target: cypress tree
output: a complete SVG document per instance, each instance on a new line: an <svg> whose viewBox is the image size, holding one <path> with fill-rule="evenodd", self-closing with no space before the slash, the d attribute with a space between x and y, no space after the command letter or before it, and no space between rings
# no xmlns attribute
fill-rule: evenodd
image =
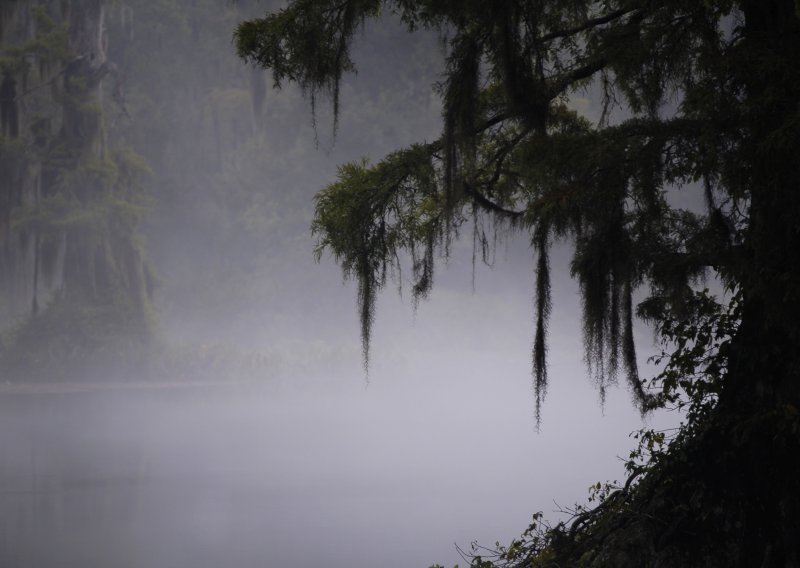
<svg viewBox="0 0 800 568"><path fill-rule="evenodd" d="M665 399L646 389L638 371L632 329L635 314L653 323L678 345L675 361L691 359L682 348L693 342L701 348L713 342L689 324L708 316L708 305L697 301L696 286L704 275L715 274L736 294L736 323L714 369L705 368L714 385L713 408L684 430L660 466L639 483L638 497L624 497L636 517L616 516L617 529L632 528L628 542L563 533L585 547L550 547L565 551L561 561L597 565L697 565L796 566L800 487L790 458L800 451L800 331L795 314L800 313L800 170L800 9L794 0L644 0L568 1L296 0L280 11L239 25L234 36L240 57L272 70L276 85L289 80L302 86L314 105L320 96L331 97L336 112L342 76L356 67L350 55L355 33L368 19L392 12L411 29L440 31L446 41L446 75L440 89L443 105L443 131L439 140L398 150L373 165L363 162L342 165L337 179L318 193L313 228L318 237L318 255L330 250L347 276L356 277L366 361L376 295L406 257L411 259L415 295L422 298L432 287L435 259L448 256L449 242L470 219L479 232L485 221L526 232L536 253L536 329L532 352L537 411L547 385L546 336L550 299L548 249L556 238L569 238L574 245L572 271L581 286L586 359L602 390L621 370L643 410ZM602 100L602 114L592 120L573 110L570 100L590 90ZM613 542L631 554L580 556L591 541L601 548ZM670 192L693 194L703 210L675 207ZM680 384L691 385L689 367ZM634 307L635 292L646 298Z"/></svg>

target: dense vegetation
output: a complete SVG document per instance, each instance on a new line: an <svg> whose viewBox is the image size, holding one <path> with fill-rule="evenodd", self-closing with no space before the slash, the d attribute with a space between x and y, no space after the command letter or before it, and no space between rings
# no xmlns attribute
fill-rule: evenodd
<svg viewBox="0 0 800 568"><path fill-rule="evenodd" d="M800 120L800 12L793 0L684 2L680 0L437 2L422 0L296 0L280 11L240 24L235 35L239 55L272 70L275 83L295 82L309 94L315 112L319 96L328 96L337 112L343 75L355 69L350 46L365 21L391 11L411 29L434 29L444 37L447 69L440 87L445 128L439 140L398 150L375 164L360 162L342 165L337 179L318 194L314 225L320 253L331 251L346 274L358 280L362 335L367 365L376 294L409 261L417 298L431 290L437 257L447 257L451 241L471 222L478 253L498 226L524 231L537 253L536 328L532 353L537 412L547 388L546 333L550 307L549 250L555 239L571 239L575 252L571 269L581 285L587 362L602 391L622 371L642 409L669 404L689 405L686 423L667 447L662 433L644 433L643 461L632 460L628 480L620 489L598 488L600 504L593 512L579 511L570 525L534 526L510 547L472 558L475 566L800 566L796 537L800 532L800 484L793 461L800 448L799 312ZM638 373L632 329L634 314L652 322L671 348L667 369L649 388ZM730 303L697 292L699 279L710 272L730 291ZM587 91L602 99L601 116L587 118L574 110L573 99ZM696 195L697 208L675 206L677 192Z"/></svg>
<svg viewBox="0 0 800 568"><path fill-rule="evenodd" d="M109 144L104 113L121 105L118 71L106 52L105 15L102 2L85 2L71 6L63 2L4 2L0 11L0 40L3 44L0 72L2 76L2 135L0 142L2 241L0 264L1 319L19 322L15 330L4 337L1 351L6 381L21 373L58 379L71 373L90 374L90 361L115 362L123 369L148 347L152 333L152 274L143 254L138 228L145 206L141 182L148 172L147 164L131 148ZM104 98L101 83L111 86L112 97Z"/></svg>
<svg viewBox="0 0 800 568"><path fill-rule="evenodd" d="M295 115L305 116L301 101L295 112L291 96L281 102L282 108L267 109L266 75L238 63L230 48L230 31L236 22L254 13L255 2L218 3L176 0L111 2L13 0L0 5L0 68L2 119L0 146L0 364L4 381L52 381L127 378L216 378L233 367L244 378L275 368L277 355L264 341L244 345L240 335L227 341L238 321L294 286L302 275L289 273L285 259L311 255L303 244L310 214L308 193L281 190L291 182L312 187L313 170L285 167L286 155L263 127L265 116L285 119L284 133ZM269 323L260 327L275 335L277 328Z"/></svg>
<svg viewBox="0 0 800 568"><path fill-rule="evenodd" d="M337 353L345 358L358 347L335 331L335 321L351 314L333 301L313 340L301 335L304 313L312 296L318 306L337 294L321 285L308 242L313 192L332 173L338 158L314 150L313 128L304 102L292 88L280 94L269 91L267 73L241 64L231 49L231 31L237 22L270 6L261 1L169 0L82 1L10 0L0 3L0 119L0 372L9 381L197 377L218 378L228 370L250 377L269 369L273 375ZM397 107L413 90L396 93L381 85L364 98L349 122L359 124L359 136L341 136L333 154L341 160L370 148L388 148L386 131L401 132L416 121L398 117L388 120L372 99ZM417 65L393 66L395 76L424 67L427 50L422 45L406 56ZM402 36L402 29L378 30L374 41L389 43ZM90 61L91 82L80 83L77 66ZM426 83L418 90L431 100ZM329 143L324 133L319 140L323 149Z"/></svg>

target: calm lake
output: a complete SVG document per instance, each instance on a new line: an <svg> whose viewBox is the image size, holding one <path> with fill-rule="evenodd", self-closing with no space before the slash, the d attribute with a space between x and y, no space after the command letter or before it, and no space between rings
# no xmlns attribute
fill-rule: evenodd
<svg viewBox="0 0 800 568"><path fill-rule="evenodd" d="M461 561L453 543L466 547L474 538L485 544L510 540L525 528L532 512L542 509L552 519L556 508L584 500L589 483L621 476L620 459L633 444L626 435L639 424L623 395L616 418L603 417L591 386L582 377L578 391L552 389L551 400L570 399L575 415L547 416L541 434L535 432L529 384L524 380L491 379L473 366L473 374L483 380L462 380L456 392L451 381L420 376L415 380L365 383L356 377L327 388L289 389L237 386L57 390L38 394L0 394L0 566L19 568L147 568L360 567L426 567L436 562L450 566Z"/></svg>

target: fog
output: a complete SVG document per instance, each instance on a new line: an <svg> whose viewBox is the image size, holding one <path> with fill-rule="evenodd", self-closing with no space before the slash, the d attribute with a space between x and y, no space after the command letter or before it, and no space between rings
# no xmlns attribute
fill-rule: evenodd
<svg viewBox="0 0 800 568"><path fill-rule="evenodd" d="M585 500L589 483L622 477L620 459L633 443L626 435L638 422L626 409L627 401L609 403L603 418L589 389L580 381L552 388L544 431L536 434L531 416L530 393L524 380L513 381L514 369L498 373L496 356L465 357L460 364L408 369L408 375L376 378L367 390L358 381L326 393L200 387L172 392L137 390L8 397L2 399L2 564L9 566L311 566L426 566L435 561L450 565L459 561L453 543L508 541L525 527L533 510L544 510L550 519L558 519L555 509Z"/></svg>
<svg viewBox="0 0 800 568"><path fill-rule="evenodd" d="M309 230L314 192L334 180L337 164L366 157L373 160L414 141L436 139L441 128L440 107L430 85L441 77L441 54L436 37L407 38L391 21L365 31L355 57L360 74L345 81L336 137L329 109L320 103L314 129L307 100L292 86L264 92L263 111L257 111L248 85L254 73L233 56L229 37L236 20L264 10L241 1L225 18L201 20L215 9L168 1L122 3L138 16L133 20L119 6L108 13L109 51L126 80L128 118L106 100L108 144L131 146L153 170L143 183L150 207L139 228L144 250L158 277L152 293L160 355L61 381L45 376L11 377L11 367L3 368L0 389L0 567L326 567L464 565L455 545L507 543L525 529L536 510L553 522L566 518L562 510L586 501L589 484L624 478L623 460L635 444L629 433L645 426L668 428L679 420L669 413L641 417L624 385L609 390L604 405L584 366L578 286L569 276L570 247L560 242L553 252L553 311L549 343L550 384L537 429L530 354L533 335L534 262L524 233L498 243L492 268L473 264L470 235L455 244L451 258L439 265L432 297L414 307L407 282L401 294L388 285L377 305L369 370L362 368L355 288L326 255L316 264ZM4 290L5 330L19 324L31 301L30 289L19 297ZM215 32L200 43L192 33L170 33L175 13ZM651 374L652 331L640 326L637 338L643 375ZM47 301L57 302L58 276L51 286L36 284ZM575 102L590 115L597 106L588 98Z"/></svg>
<svg viewBox="0 0 800 568"><path fill-rule="evenodd" d="M442 289L413 316L408 305L388 295L380 305L373 364L367 383L357 350L352 353L352 372L299 377L295 380L232 385L160 386L133 384L77 387L74 392L7 394L0 398L2 533L2 566L194 566L199 567L418 566L462 564L454 544L507 542L524 529L534 511L542 510L552 522L564 518L558 510L586 500L590 483L623 478L622 459L634 445L628 434L643 424L624 389L612 389L603 407L581 363L582 349L574 307L557 300L551 350L553 380L545 404L540 432L536 430L528 353L531 322L528 295L511 284L494 294L474 294L468 289ZM566 279L556 292L556 300L568 299L576 293ZM501 265L483 277L513 276ZM670 416L649 419L654 426L668 425ZM352 320L341 334L352 336L358 333Z"/></svg>

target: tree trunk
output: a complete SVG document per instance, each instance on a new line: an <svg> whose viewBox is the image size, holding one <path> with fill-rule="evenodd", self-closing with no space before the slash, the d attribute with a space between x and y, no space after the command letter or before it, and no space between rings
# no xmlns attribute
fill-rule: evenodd
<svg viewBox="0 0 800 568"><path fill-rule="evenodd" d="M752 154L750 220L745 242L747 257L741 273L742 314L740 327L730 349L729 366L712 425L716 431L705 436L705 448L716 455L715 471L706 472L708 485L717 483L722 502L731 508L739 499L740 566L799 567L796 537L800 534L799 475L793 463L800 453L800 432L797 428L800 405L800 333L796 314L800 313L800 145L797 126L792 126L798 112L800 77L800 24L793 0L751 0L742 4L745 18L744 58L741 80L746 89Z"/></svg>

